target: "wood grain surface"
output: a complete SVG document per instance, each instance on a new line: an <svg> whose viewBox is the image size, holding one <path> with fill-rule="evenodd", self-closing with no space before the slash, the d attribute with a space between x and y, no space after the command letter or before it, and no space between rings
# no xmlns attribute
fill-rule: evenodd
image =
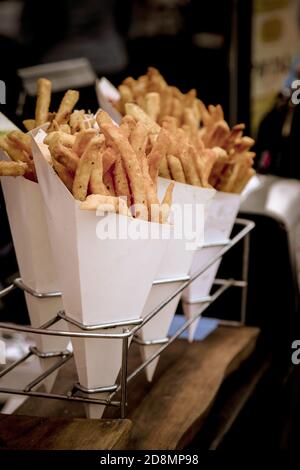
<svg viewBox="0 0 300 470"><path fill-rule="evenodd" d="M53 418L43 418L15 415L8 415L0 414L0 450L110 450L118 450L126 448L130 435L132 424L129 420L101 420L79 419Z"/></svg>
<svg viewBox="0 0 300 470"><path fill-rule="evenodd" d="M143 372L131 382L128 388L128 419L132 421L133 426L128 448L133 449L181 449L190 443L201 429L207 415L226 377L233 372L238 370L246 359L254 352L260 329L249 327L234 328L226 327L220 327L203 341L197 341L191 344L184 340L176 340L161 357L152 385L148 383ZM17 412L25 415L47 416L84 417L84 405L40 399L28 399ZM70 361L59 373L54 389L56 393L66 392L77 379L73 361ZM137 345L133 344L130 349L129 373L141 363L139 350ZM110 419L119 419L118 409L112 408L107 408L103 418Z"/></svg>

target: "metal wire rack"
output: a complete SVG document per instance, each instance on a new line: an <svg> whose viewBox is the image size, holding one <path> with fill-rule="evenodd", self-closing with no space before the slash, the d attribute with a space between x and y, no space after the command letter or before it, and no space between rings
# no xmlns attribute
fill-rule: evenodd
<svg viewBox="0 0 300 470"><path fill-rule="evenodd" d="M240 326L246 323L246 315L250 234L255 225L252 221L244 219L237 219L235 224L241 227L239 231L232 239L216 244L206 244L201 249L216 246L220 248L216 256L212 257L208 263L199 271L191 275L180 278L167 279L156 281L153 284L182 282L181 286L143 319L129 320L86 326L71 318L62 311L58 312L52 319L38 328L8 323L0 322L0 329L9 330L39 335L46 335L100 339L107 338L122 341L122 358L121 371L119 383L106 387L88 389L77 383L65 394L47 393L36 389L49 375L64 365L74 355L69 350L43 353L34 347L30 347L27 353L18 360L9 365L0 372L0 379L34 355L42 359L57 358L56 362L22 389L0 387L0 393L69 401L91 404L119 407L121 418L126 418L127 396L127 385L154 360L168 348L194 322L202 315L203 311L231 287L242 288L240 321L234 322L221 322L231 326ZM185 322L171 337L142 342L136 335L141 328L157 315L170 302L187 287L220 259L234 246L243 239L242 280L228 279L216 279L214 284L217 288L213 295L207 296L197 300L197 304L201 304L201 311ZM139 344L146 345L161 345L159 349L128 376L128 351L130 338ZM50 292L46 293L36 292L24 284L20 278L16 278L9 286L0 291L0 299L7 295L15 289L19 289L37 298L61 297L61 292ZM61 320L74 325L81 331L67 331L50 329ZM107 398L94 398L94 394L109 393ZM123 332L106 332L106 330L117 329L121 328ZM116 399L117 393L120 398Z"/></svg>

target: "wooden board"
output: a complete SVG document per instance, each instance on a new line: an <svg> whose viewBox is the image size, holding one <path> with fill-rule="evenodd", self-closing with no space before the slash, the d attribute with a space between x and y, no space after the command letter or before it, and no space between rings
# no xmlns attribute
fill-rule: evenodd
<svg viewBox="0 0 300 470"><path fill-rule="evenodd" d="M250 327L235 328L225 327L220 327L203 341L190 344L183 340L176 340L162 356L152 384L148 384L143 373L138 376L128 387L128 417L133 423L132 435L128 448L133 449L181 449L192 442L196 434L200 431L221 386L227 376L234 371L238 370L244 361L249 358L254 351L259 334L259 329ZM46 416L64 415L71 417L84 416L84 409L82 405L38 399L30 399L20 407L19 413ZM66 392L77 379L74 370L74 364L70 362L60 372L54 389L56 393ZM132 344L130 351L129 372L135 368L141 361L138 346ZM104 417L110 419L119 417L117 409L107 408Z"/></svg>
<svg viewBox="0 0 300 470"><path fill-rule="evenodd" d="M222 384L225 378L240 367L243 361L249 357L255 348L259 330L254 328L223 328L217 330L202 342L196 342L189 344L182 340L171 346L169 352L162 356L153 386L146 385L142 377L130 386L128 392L129 402L128 418L134 423L130 447L136 449L181 449L188 445L200 430ZM105 416L112 416L111 410Z"/></svg>
<svg viewBox="0 0 300 470"><path fill-rule="evenodd" d="M125 420L99 420L79 419L51 418L39 418L26 416L6 415L0 414L0 450L11 450L15 449L22 450L116 450L124 449L127 446L132 425L131 421Z"/></svg>

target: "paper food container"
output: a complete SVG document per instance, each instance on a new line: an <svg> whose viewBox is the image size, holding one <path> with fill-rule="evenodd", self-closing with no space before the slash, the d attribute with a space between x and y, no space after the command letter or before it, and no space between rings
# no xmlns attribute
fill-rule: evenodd
<svg viewBox="0 0 300 470"><path fill-rule="evenodd" d="M120 95L118 89L113 86L104 76L100 80L96 80L95 88L99 106L110 115L113 120L119 125L122 118L121 114L117 111L111 103L111 101L119 101Z"/></svg>
<svg viewBox="0 0 300 470"><path fill-rule="evenodd" d="M193 274L201 270L213 257L217 255L223 245L228 241L238 213L241 201L241 196L236 194L217 192L212 204L210 205L207 220L205 226L205 243L204 247L196 252L190 273ZM205 309L206 305L200 302L209 295L215 279L221 260L218 260L215 264L208 269L185 290L183 296L184 301L183 306L184 312L188 319L195 317L195 306L197 303L197 314ZM189 340L192 341L199 321L196 320L189 328ZM194 304L193 308L189 304Z"/></svg>
<svg viewBox="0 0 300 470"><path fill-rule="evenodd" d="M56 292L60 290L49 239L42 198L39 185L20 176L16 178L10 177L0 177L11 231L21 278L25 285L38 292ZM26 303L32 327L39 327L55 316L58 311L62 309L61 298L36 298L25 292ZM67 338L59 337L34 335L38 350L42 352L57 352L66 350L69 342ZM56 362L58 358L40 359L42 373ZM5 130L10 131L17 128L1 114L0 121L0 128L2 129L2 121L6 122ZM55 380L56 372L54 372L43 383L49 392ZM5 152L0 151L0 159L9 160ZM62 321L52 328L62 328Z"/></svg>
<svg viewBox="0 0 300 470"><path fill-rule="evenodd" d="M178 228L178 238L174 238L170 241L156 276L157 282L152 288L143 312L143 318L169 297L187 280L196 250L203 243L205 214L208 206L215 194L215 190L201 188L179 183L175 183L173 195L173 214L174 234ZM140 346L143 361L148 359L161 348L163 340L166 338L182 294L179 294L154 317L139 330L139 338L144 343L155 341L156 344L144 344ZM148 381L151 382L159 360L159 356L151 362L145 369ZM159 177L158 188L159 199L161 199L171 181ZM178 214L176 210L181 210Z"/></svg>
<svg viewBox="0 0 300 470"><path fill-rule="evenodd" d="M33 144L33 153L37 172L44 200L50 238L52 243L60 281L64 310L68 316L85 325L97 325L125 320L129 321L141 318L141 314L169 241L170 226L151 223L115 214L96 215L94 211L90 212L79 210L80 202L76 201L44 158L38 143L41 137L41 130ZM122 354L122 342L118 339L86 339L81 338L72 340L76 365L80 384L88 389L114 385L120 370ZM97 405L89 405L89 417L99 417L104 408ZM146 232L145 239L136 237L137 230ZM114 328L115 333L123 332L121 328ZM77 327L68 325L74 331ZM146 235L151 229L151 236ZM108 396L102 394L101 398Z"/></svg>

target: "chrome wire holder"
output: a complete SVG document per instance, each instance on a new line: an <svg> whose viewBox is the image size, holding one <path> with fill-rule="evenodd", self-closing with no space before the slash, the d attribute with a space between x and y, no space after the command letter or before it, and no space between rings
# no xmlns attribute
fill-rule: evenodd
<svg viewBox="0 0 300 470"><path fill-rule="evenodd" d="M45 324L38 328L8 323L0 322L0 329L16 331L32 334L100 339L114 339L122 341L122 361L120 379L120 383L105 387L93 388L87 388L78 383L74 384L72 390L64 394L48 393L33 389L39 385L47 377L56 370L60 368L74 356L70 351L42 353L32 346L23 357L8 366L0 372L0 379L34 355L42 360L57 357L58 361L22 389L0 387L0 393L67 401L118 407L122 418L126 418L127 394L127 387L129 383L172 344L186 330L200 317L205 309L231 287L237 287L242 289L241 313L240 322L219 320L219 323L235 327L244 325L246 321L246 314L248 279L248 272L250 241L250 233L255 226L254 222L244 219L237 219L236 224L243 227L232 239L217 243L205 244L202 249L219 246L220 250L202 269L192 275L154 281L153 286L171 283L181 283L177 290L153 310L146 315L144 319L124 320L116 322L93 325L85 325L67 315L63 312L59 312ZM172 337L159 339L151 341L142 341L138 336L139 330L160 312L165 306L179 295L187 287L220 259L234 246L242 240L244 244L242 264L243 262L242 280L228 279L216 279L214 285L219 288L211 295L200 298L195 303L201 305L201 311L182 325ZM128 376L128 359L129 337L140 345L161 345L157 351ZM37 292L24 284L18 277L13 283L0 291L0 299L4 297L17 288L39 299L57 297L61 296L61 292L53 292L45 293ZM73 325L78 331L51 330L51 326L62 320ZM85 395L109 393L108 398L90 398ZM120 392L120 400L114 397ZM122 331L111 332L117 328ZM78 396L78 393L86 396Z"/></svg>

